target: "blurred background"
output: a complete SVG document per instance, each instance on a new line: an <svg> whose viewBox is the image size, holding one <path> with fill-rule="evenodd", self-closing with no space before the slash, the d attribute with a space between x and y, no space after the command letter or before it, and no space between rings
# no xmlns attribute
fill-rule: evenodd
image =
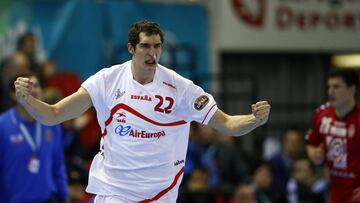
<svg viewBox="0 0 360 203"><path fill-rule="evenodd" d="M77 90L84 80L99 70L130 59L126 46L128 28L136 21L145 19L158 22L165 33L165 43L161 63L193 81L215 96L220 109L231 114L246 114L251 112L250 104L259 100L268 100L272 106L269 123L248 135L238 138L227 137L204 126L193 124L191 133L185 172L180 191L178 202L224 202L252 202L253 198L260 202L291 202L292 194L313 202L327 202L327 176L322 167L312 167L304 154L304 137L309 128L314 110L327 101L327 72L332 68L360 68L360 0L0 0L0 51L2 91L0 108L2 112L12 105L8 96L7 80L25 69L36 71L45 90L44 99L53 103ZM84 192L87 179L87 171L92 158L97 152L101 133L96 123L95 113L93 109L80 118L63 124L65 134L63 139L68 167L71 202L90 202L92 197ZM303 193L291 191L291 180L304 184ZM320 191L313 191L311 186L320 182L323 186ZM15 65L9 65L8 60L15 61ZM300 176L296 170L303 171Z"/></svg>

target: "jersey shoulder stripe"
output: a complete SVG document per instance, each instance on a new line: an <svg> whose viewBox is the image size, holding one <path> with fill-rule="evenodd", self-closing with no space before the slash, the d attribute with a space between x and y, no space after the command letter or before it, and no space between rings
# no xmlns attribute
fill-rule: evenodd
<svg viewBox="0 0 360 203"><path fill-rule="evenodd" d="M129 112L130 113L152 124L160 126L174 126L186 124L187 122L183 120L175 121L176 122L162 123L158 122L151 119L142 114L129 106L123 103L119 103L121 104L118 104L112 108L111 113L109 117L105 122L105 129L103 133L102 134L104 137L107 133L106 128L111 122L115 113L119 110L122 109Z"/></svg>

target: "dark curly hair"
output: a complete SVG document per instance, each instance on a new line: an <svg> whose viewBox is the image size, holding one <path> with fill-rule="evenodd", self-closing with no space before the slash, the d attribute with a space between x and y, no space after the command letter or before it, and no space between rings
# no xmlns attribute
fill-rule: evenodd
<svg viewBox="0 0 360 203"><path fill-rule="evenodd" d="M153 35L160 35L161 41L163 44L164 40L164 33L162 32L159 24L154 22L143 20L144 21L139 21L133 24L130 28L128 34L128 41L134 49L139 42L140 41L139 36L140 33L143 32L148 36Z"/></svg>

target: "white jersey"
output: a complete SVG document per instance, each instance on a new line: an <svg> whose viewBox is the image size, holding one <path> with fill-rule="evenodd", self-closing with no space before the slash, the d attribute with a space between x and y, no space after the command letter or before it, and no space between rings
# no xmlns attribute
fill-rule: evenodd
<svg viewBox="0 0 360 203"><path fill-rule="evenodd" d="M126 202L176 202L179 186L182 179L189 135L190 121L196 121L200 123L207 124L218 108L212 96L206 93L202 89L173 71L159 65L157 66L153 82L143 85L134 80L131 69L131 61L103 69L85 81L82 85L88 92L97 113L97 118L102 131L101 152L95 156L91 166L88 185L86 191L90 193L101 195L114 195L122 198Z"/></svg>

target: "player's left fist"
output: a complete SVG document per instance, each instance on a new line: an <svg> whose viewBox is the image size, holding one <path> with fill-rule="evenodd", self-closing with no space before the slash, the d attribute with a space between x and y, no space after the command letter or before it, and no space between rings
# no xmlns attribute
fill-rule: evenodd
<svg viewBox="0 0 360 203"><path fill-rule="evenodd" d="M270 105L267 101L260 101L253 104L252 105L252 113L255 117L256 119L261 125L266 123L269 117L270 111L271 106Z"/></svg>

